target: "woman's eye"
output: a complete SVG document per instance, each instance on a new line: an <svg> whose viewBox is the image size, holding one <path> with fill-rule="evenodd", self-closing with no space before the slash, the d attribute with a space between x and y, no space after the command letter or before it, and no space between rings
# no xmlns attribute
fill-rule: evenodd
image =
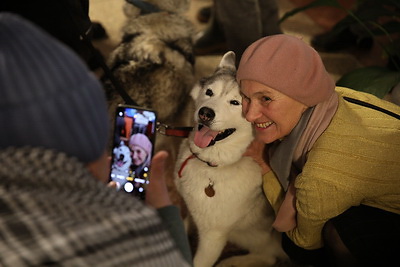
<svg viewBox="0 0 400 267"><path fill-rule="evenodd" d="M267 102L271 100L271 98L267 97L262 97L262 101Z"/></svg>
<svg viewBox="0 0 400 267"><path fill-rule="evenodd" d="M207 89L206 91L206 95L209 96L213 96L213 91L211 89Z"/></svg>
<svg viewBox="0 0 400 267"><path fill-rule="evenodd" d="M231 99L230 104L235 105L240 105L240 102L236 100L232 100Z"/></svg>

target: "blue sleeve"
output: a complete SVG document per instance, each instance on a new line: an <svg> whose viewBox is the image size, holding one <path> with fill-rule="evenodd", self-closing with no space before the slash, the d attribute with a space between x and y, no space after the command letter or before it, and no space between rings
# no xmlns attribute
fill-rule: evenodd
<svg viewBox="0 0 400 267"><path fill-rule="evenodd" d="M166 226L181 253L186 261L192 265L193 265L192 259L192 255L187 235L184 228L183 222L181 218L179 208L176 206L171 205L156 210L157 211L163 222Z"/></svg>

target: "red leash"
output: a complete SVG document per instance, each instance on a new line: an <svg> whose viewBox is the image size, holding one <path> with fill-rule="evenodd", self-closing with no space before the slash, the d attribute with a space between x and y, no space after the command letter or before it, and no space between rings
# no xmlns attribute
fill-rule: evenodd
<svg viewBox="0 0 400 267"><path fill-rule="evenodd" d="M184 138L188 137L188 136L193 129L193 127L176 127L170 126L165 124L157 123L157 131L162 134L168 136L184 137Z"/></svg>
<svg viewBox="0 0 400 267"><path fill-rule="evenodd" d="M168 125L164 124L162 124L158 122L157 125L157 131L162 134L167 136L171 136L182 137L187 138L192 130L193 130L193 127L172 127ZM182 172L187 163L190 159L195 158L195 154L191 154L182 164L178 172L178 175L180 179L182 176Z"/></svg>

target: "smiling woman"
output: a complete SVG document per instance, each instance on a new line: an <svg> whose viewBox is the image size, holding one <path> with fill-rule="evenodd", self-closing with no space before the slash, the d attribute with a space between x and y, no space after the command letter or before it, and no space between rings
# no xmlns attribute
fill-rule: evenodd
<svg viewBox="0 0 400 267"><path fill-rule="evenodd" d="M396 260L400 235L400 181L397 176L400 171L400 107L368 94L341 87L336 87L316 51L300 39L287 35L276 35L259 39L247 48L240 62L237 75L243 101L243 115L255 127L257 150L253 144L245 154L252 156L264 170L263 184L265 195L274 208L276 215L273 227L283 234L283 248L293 261L320 266L326 266L333 262L337 266L392 265Z"/></svg>
<svg viewBox="0 0 400 267"><path fill-rule="evenodd" d="M298 122L302 114L308 107L300 102L260 83L250 80L242 80L243 111L246 118L249 122L253 123L257 132L257 137L265 143L271 143L276 140L281 139L288 135Z"/></svg>

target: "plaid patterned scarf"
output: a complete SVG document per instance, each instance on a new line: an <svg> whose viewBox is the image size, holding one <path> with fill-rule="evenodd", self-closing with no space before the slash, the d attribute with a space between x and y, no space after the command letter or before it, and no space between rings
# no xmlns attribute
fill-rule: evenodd
<svg viewBox="0 0 400 267"><path fill-rule="evenodd" d="M11 148L0 151L0 266L42 266L46 265L69 266L187 266L154 210L150 209L134 198L118 193L94 179L80 162L63 154L48 150L33 148Z"/></svg>

